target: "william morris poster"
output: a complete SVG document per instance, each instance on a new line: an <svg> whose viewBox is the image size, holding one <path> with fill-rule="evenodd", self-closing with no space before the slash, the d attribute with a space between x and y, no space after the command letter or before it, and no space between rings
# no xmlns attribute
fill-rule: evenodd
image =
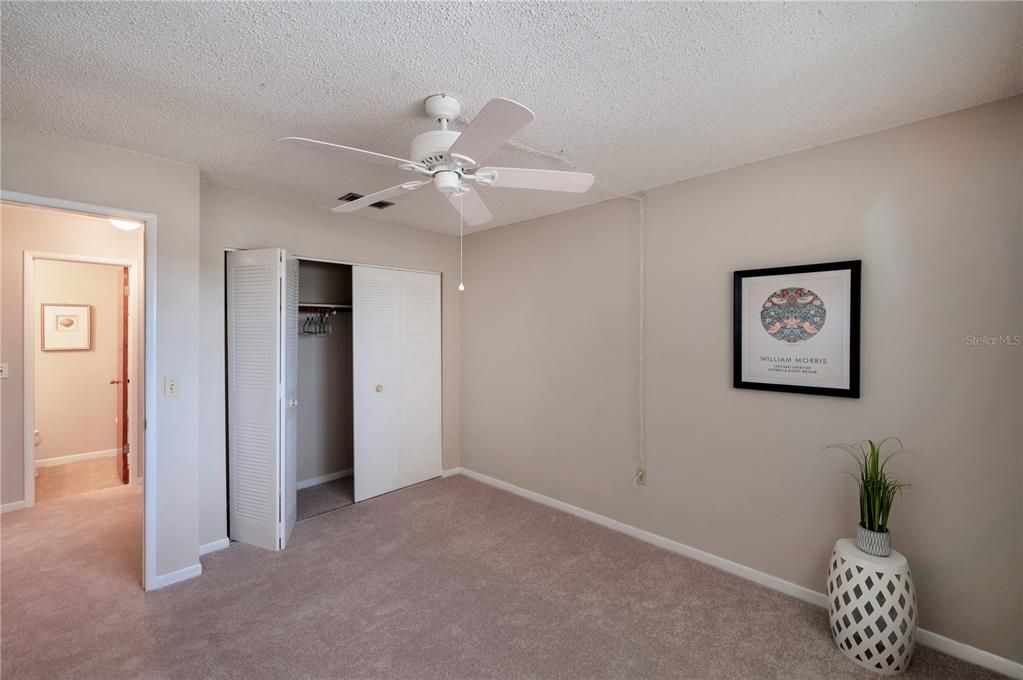
<svg viewBox="0 0 1023 680"><path fill-rule="evenodd" d="M859 326L861 261L852 261L740 271L734 272L734 387L859 398Z"/></svg>

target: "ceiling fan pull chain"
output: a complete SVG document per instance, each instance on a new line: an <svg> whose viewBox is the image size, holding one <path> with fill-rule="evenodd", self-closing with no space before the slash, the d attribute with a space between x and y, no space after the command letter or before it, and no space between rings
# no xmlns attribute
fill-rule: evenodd
<svg viewBox="0 0 1023 680"><path fill-rule="evenodd" d="M459 268L459 280L458 289L460 292L465 290L463 280L463 238L464 234L463 209L463 199L465 188L459 194Z"/></svg>

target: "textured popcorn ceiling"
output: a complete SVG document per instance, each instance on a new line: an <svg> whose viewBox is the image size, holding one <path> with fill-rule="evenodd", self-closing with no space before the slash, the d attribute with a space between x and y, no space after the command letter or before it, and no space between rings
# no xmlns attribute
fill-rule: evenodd
<svg viewBox="0 0 1023 680"><path fill-rule="evenodd" d="M196 164L209 182L328 208L345 192L367 193L405 181L406 173L287 148L273 140L286 135L307 136L406 157L410 138L432 126L422 113L421 99L439 91L460 97L467 120L492 96L506 96L531 106L538 118L514 139L547 155L505 145L488 164L591 171L601 184L583 196L482 188L498 226L601 200L615 192L636 191L1003 98L1023 91L1023 3L846 4L516 3L488 4L408 3L2 3L2 121L38 131L99 142ZM436 191L428 188L398 198L393 208L361 211L367 216L448 232L457 231L456 214Z"/></svg>

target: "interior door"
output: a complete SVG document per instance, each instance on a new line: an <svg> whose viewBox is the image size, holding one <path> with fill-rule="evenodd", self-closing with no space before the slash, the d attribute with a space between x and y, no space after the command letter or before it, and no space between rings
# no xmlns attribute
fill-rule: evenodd
<svg viewBox="0 0 1023 680"><path fill-rule="evenodd" d="M110 382L117 387L117 453L116 457L119 476L124 484L129 484L129 466L128 403L129 383L128 360L129 272L128 267L122 267L118 354L118 377Z"/></svg>
<svg viewBox="0 0 1023 680"><path fill-rule="evenodd" d="M441 467L440 420L440 275L357 266L353 270L353 368L355 501L359 501L439 475Z"/></svg>
<svg viewBox="0 0 1023 680"><path fill-rule="evenodd" d="M288 521L285 515L287 497L286 411L291 410L285 403L287 314L286 307L286 253L278 248L228 252L226 261L228 421L228 481L230 537L234 540L273 550L283 549L286 541Z"/></svg>
<svg viewBox="0 0 1023 680"><path fill-rule="evenodd" d="M400 275L400 271L370 267L354 266L352 272L353 297L352 330L353 362L354 500L358 502L400 487L399 460L402 437L400 430Z"/></svg>

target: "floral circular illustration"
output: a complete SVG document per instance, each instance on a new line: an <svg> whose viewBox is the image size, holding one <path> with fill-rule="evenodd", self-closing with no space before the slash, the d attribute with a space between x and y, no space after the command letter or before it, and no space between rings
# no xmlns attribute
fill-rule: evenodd
<svg viewBox="0 0 1023 680"><path fill-rule="evenodd" d="M761 322L766 332L780 341L793 344L805 341L815 336L823 327L826 317L826 310L823 300L810 289L798 287L789 287L775 291L764 302L761 311Z"/></svg>

